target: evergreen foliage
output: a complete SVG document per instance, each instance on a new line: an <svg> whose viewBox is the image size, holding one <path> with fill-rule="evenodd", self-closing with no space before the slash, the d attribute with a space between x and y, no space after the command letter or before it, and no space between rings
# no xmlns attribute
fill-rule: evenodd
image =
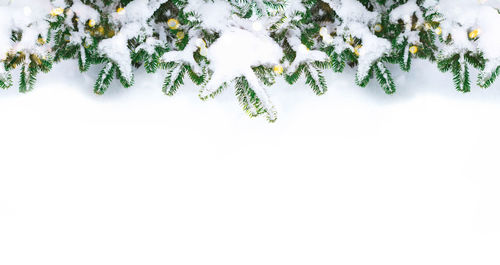
<svg viewBox="0 0 500 265"><path fill-rule="evenodd" d="M195 85L201 86L200 95L203 100L214 97L227 87L232 86L243 109L251 116L266 115L269 121L276 121L276 112L267 95L266 88L282 78L288 83L305 82L317 96L326 93L328 86L325 76L326 71L343 72L347 66L356 69L356 84L364 88L374 77L386 94L396 93L396 86L390 70L398 67L405 72L410 71L413 59L423 59L435 62L442 72L451 72L456 89L468 93L471 89L470 67L479 70L478 85L485 88L491 86L500 73L500 66L473 45L481 37L476 29L470 27L465 38L472 48L456 48L456 37L442 28L445 19L435 6L423 0L231 0L52 0L54 8L39 25L46 25L46 32L39 32L33 47L13 49L4 56L0 69L0 87L4 89L12 86L12 72L19 68L19 92L27 92L34 88L38 73L50 71L54 63L69 59L76 60L80 71L85 73L93 64L101 67L94 86L95 94L104 94L115 78L126 88L134 84L133 69L143 67L148 74L158 73L166 75L162 89L167 96L173 96L184 84L187 76ZM267 37L283 53L279 61L271 60L249 65L249 69L225 79L215 68L214 58L210 57L211 47L229 31L236 28ZM203 8L213 5L229 8L231 22L216 28L208 22ZM11 39L14 45L27 42L26 32L13 28ZM347 6L355 8L346 14ZM253 51L243 50L242 54Z"/></svg>

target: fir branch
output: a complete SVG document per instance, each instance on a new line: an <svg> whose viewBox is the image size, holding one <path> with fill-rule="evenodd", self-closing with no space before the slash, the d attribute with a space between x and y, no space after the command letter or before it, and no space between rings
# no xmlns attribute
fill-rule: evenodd
<svg viewBox="0 0 500 265"><path fill-rule="evenodd" d="M308 84L313 90L317 95L323 95L327 90L327 86L326 81L320 69L315 68L308 65L304 68L304 72L306 79L306 84Z"/></svg>
<svg viewBox="0 0 500 265"><path fill-rule="evenodd" d="M392 94L396 92L396 87L390 72L387 68L382 62L378 62L377 64L376 62L375 73L376 77L380 85L384 91L388 94Z"/></svg>
<svg viewBox="0 0 500 265"><path fill-rule="evenodd" d="M489 72L481 71L478 77L478 85L483 88L487 88L491 86L500 74L500 65L493 70L494 71Z"/></svg>
<svg viewBox="0 0 500 265"><path fill-rule="evenodd" d="M13 84L12 80L12 76L10 72L6 72L8 73L1 73L0 76L0 88L5 89L10 88Z"/></svg>
<svg viewBox="0 0 500 265"><path fill-rule="evenodd" d="M107 62L103 69L100 72L94 86L94 93L101 95L107 90L111 83L113 79L113 76L115 72L117 67L111 62Z"/></svg>
<svg viewBox="0 0 500 265"><path fill-rule="evenodd" d="M163 83L162 92L169 96L173 96L180 86L184 84L184 78L186 71L187 73L187 68L185 64L175 64L171 65L167 70L167 74Z"/></svg>

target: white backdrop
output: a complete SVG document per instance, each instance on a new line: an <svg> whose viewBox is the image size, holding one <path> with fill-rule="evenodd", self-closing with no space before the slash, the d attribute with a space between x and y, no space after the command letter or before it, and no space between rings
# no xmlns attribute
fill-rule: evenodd
<svg viewBox="0 0 500 265"><path fill-rule="evenodd" d="M419 62L410 75L395 76L400 87L396 95L387 96L374 84L364 89L354 86L352 72L329 75L330 92L318 98L307 87L279 84L269 90L280 117L275 125L267 123L264 118L249 119L240 108L230 88L219 97L207 102L198 101L196 88L188 84L172 99L161 94L162 75L138 74L135 87L124 89L115 84L104 96L92 95L92 85L97 69L85 75L77 74L75 61L56 65L55 71L41 76L34 92L20 96L14 88L0 93L0 265L30 264L71 265L149 264L285 265L298 264L437 264L500 264L500 178L498 169L500 124L500 83L485 91L475 87L472 93L464 95L453 90L451 76L439 73L431 64Z"/></svg>

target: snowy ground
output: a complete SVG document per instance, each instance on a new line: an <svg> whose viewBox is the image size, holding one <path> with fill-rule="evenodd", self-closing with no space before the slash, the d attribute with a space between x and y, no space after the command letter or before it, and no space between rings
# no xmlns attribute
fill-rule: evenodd
<svg viewBox="0 0 500 265"><path fill-rule="evenodd" d="M353 72L330 76L330 92L318 98L306 87L278 85L269 91L278 108L279 120L274 124L267 123L264 118L250 119L240 109L231 90L208 102L199 101L195 89L189 85L172 98L161 95L162 75L137 74L137 85L127 90L114 85L105 96L94 96L91 88L97 69L85 75L76 72L76 62L66 62L56 66L50 74L41 75L36 91L21 96L13 89L0 93L0 264L73 264L219 264L317 264L499 264L500 232L500 172L498 168L500 96L500 82L487 90L475 89L467 96L454 91L450 76L438 73L434 66L420 61L405 79L397 78L400 92L388 97L375 85L365 88L353 86Z"/></svg>

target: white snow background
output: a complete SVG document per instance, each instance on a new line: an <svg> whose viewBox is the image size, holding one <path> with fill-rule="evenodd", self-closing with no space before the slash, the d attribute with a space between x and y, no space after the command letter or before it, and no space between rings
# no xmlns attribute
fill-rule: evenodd
<svg viewBox="0 0 500 265"><path fill-rule="evenodd" d="M157 264L179 265L190 264L244 265L341 264L437 264L467 264L496 265L500 263L500 172L499 168L500 132L500 81L485 91L475 86L470 94L455 92L450 74L441 74L433 64L417 60L409 74L392 69L398 86L397 94L388 97L374 81L365 89L354 85L354 69L341 74L328 73L329 89L325 96L316 97L308 87L279 83L268 90L278 112L278 121L272 125L263 118L249 119L241 109L231 89L227 89L217 98L204 102L199 100L197 88L189 82L172 98L161 93L162 74L150 75L138 70L134 87L124 90L117 81L103 96L94 95L92 89L99 67L81 75L74 60L55 65L50 74L40 74L35 91L20 95L15 88L0 91L0 265Z"/></svg>

